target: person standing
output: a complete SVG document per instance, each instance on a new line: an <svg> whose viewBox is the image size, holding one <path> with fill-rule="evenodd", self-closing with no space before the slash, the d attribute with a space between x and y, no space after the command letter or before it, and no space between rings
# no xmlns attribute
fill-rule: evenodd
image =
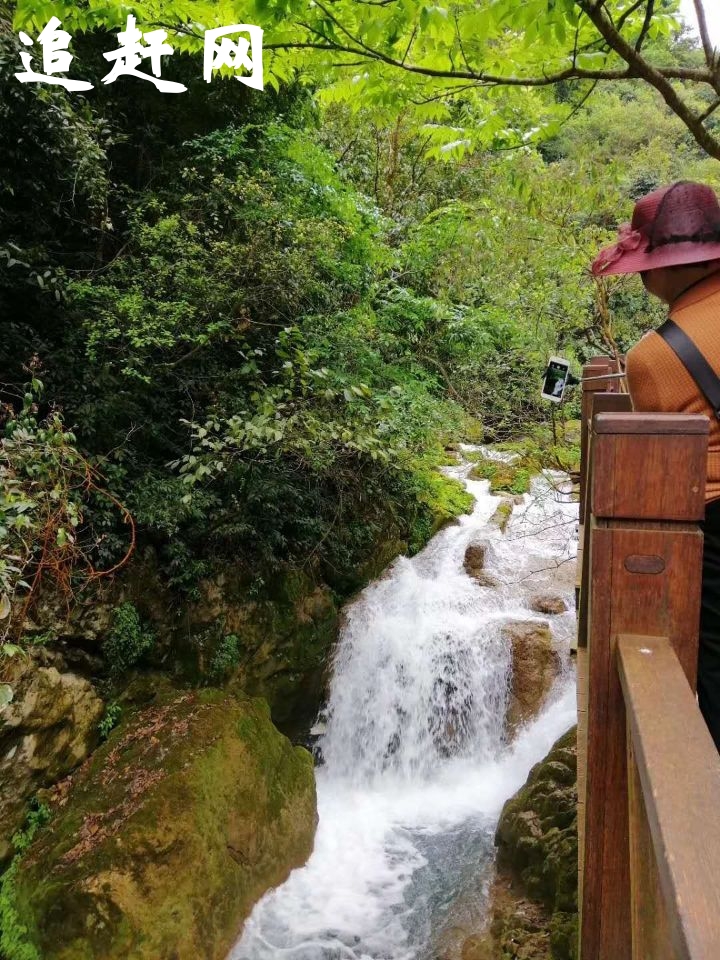
<svg viewBox="0 0 720 960"><path fill-rule="evenodd" d="M636 202L631 223L620 227L618 241L600 252L591 266L594 276L639 273L646 290L669 305L669 319L657 330L649 332L628 352L626 366L627 383L635 411L704 414L710 419L704 530L703 572L698 669L698 697L700 709L716 745L720 752L720 202L710 186L688 182L679 182L652 192Z"/></svg>

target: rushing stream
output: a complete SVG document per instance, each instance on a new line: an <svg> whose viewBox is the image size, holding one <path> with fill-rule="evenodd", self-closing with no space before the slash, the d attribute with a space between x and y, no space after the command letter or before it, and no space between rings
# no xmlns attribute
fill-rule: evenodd
<svg viewBox="0 0 720 960"><path fill-rule="evenodd" d="M494 830L502 804L524 781L530 767L575 720L573 669L567 667L538 720L524 728L511 748L502 739L510 664L508 644L500 636L504 621L542 619L528 609L528 598L550 583L571 605L576 507L554 491L560 477L536 478L531 492L515 510L505 535L488 523L501 499L489 494L487 481L465 481L477 501L473 514L440 532L418 556L400 559L349 606L336 655L324 733L320 745L325 763L317 769L319 822L314 851L309 863L257 904L229 960L428 960L447 955L457 930L482 916L485 888L491 872ZM462 568L466 548L475 538L491 542L486 568L501 586L479 586ZM574 612L551 618L554 637L564 655L574 628ZM447 472L465 479L471 465L464 464Z"/></svg>

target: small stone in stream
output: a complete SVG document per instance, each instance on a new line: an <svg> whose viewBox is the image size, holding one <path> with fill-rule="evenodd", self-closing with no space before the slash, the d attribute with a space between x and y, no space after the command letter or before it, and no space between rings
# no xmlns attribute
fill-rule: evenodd
<svg viewBox="0 0 720 960"><path fill-rule="evenodd" d="M479 586L490 588L496 588L500 586L500 580L485 572L482 572L474 577Z"/></svg>
<svg viewBox="0 0 720 960"><path fill-rule="evenodd" d="M533 597L530 601L530 607L533 611L549 615L554 615L561 614L567 611L568 607L565 601L562 597L551 594L541 594Z"/></svg>
<svg viewBox="0 0 720 960"><path fill-rule="evenodd" d="M560 657L554 648L548 623L533 621L511 621L503 626L502 635L511 645L512 675L506 719L507 729L511 739L522 725L537 716L560 671Z"/></svg>
<svg viewBox="0 0 720 960"><path fill-rule="evenodd" d="M509 499L503 499L499 504L489 522L489 525L497 528L503 533L505 533L513 512L513 501Z"/></svg>
<svg viewBox="0 0 720 960"><path fill-rule="evenodd" d="M489 545L487 541L477 539L470 542L466 549L463 562L464 568L468 575L476 579L480 577L483 572L488 555Z"/></svg>

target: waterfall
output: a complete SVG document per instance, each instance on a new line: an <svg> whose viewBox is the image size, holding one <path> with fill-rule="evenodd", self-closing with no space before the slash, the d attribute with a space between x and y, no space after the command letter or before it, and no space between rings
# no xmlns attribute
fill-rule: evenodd
<svg viewBox="0 0 720 960"><path fill-rule="evenodd" d="M467 480L471 463L446 470L461 479L477 500L472 514L443 529L416 558L399 558L384 576L367 587L347 609L336 653L320 749L324 762L317 770L319 823L314 852L308 864L258 902L229 960L428 960L435 955L459 898L469 919L481 917L493 856L493 831L503 802L522 784L530 767L574 721L574 681L569 667L560 679L540 717L523 729L512 746L505 741L504 717L509 687L510 653L501 629L508 620L544 619L528 609L529 595L550 583L572 603L577 507L561 492L563 477L549 474L535 479L530 493L516 507L505 535L490 520L501 499L488 493L488 482ZM487 545L486 568L499 585L481 587L462 566L467 546L479 538ZM555 642L566 649L574 630L574 612L552 617Z"/></svg>

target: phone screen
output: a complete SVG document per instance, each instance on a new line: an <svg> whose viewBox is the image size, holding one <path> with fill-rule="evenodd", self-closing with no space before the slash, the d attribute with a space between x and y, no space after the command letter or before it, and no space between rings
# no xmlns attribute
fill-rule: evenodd
<svg viewBox="0 0 720 960"><path fill-rule="evenodd" d="M546 399L556 402L560 402L562 400L569 372L569 363L558 358L552 358L549 362L545 374L542 390L542 396Z"/></svg>

